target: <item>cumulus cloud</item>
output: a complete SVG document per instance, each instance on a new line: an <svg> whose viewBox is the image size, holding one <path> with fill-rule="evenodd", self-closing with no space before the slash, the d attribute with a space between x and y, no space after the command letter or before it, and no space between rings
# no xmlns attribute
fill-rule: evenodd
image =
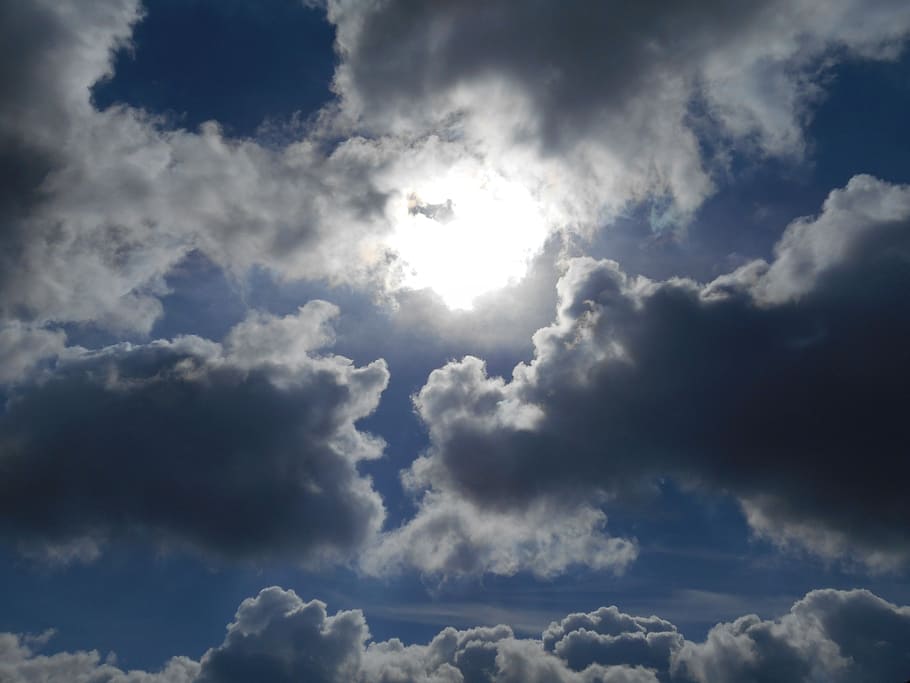
<svg viewBox="0 0 910 683"><path fill-rule="evenodd" d="M789 614L776 621L764 621L753 615L714 627L703 644L687 643L674 656L674 671L701 683L719 680L772 680L784 683L819 680L840 681L881 681L906 679L910 667L910 609L893 605L865 590L848 591L821 590L812 592L794 605Z"/></svg>
<svg viewBox="0 0 910 683"><path fill-rule="evenodd" d="M227 140L214 122L197 131L169 130L152 115L126 106L97 111L90 100L90 86L111 73L112 51L127 44L141 12L139 0L108 0L75 6L40 0L28 3L2 2L4 91L0 113L0 169L4 180L0 206L0 242L4 246L0 273L0 315L29 323L94 322L117 331L147 332L162 312L160 297L166 290L163 276L192 250L198 250L223 267L239 274L258 263L291 278L323 278L333 282L362 279L386 257L366 236L383 230L384 198L369 177L403 150L354 136L325 151L317 138L305 138L276 151L251 140Z"/></svg>
<svg viewBox="0 0 910 683"><path fill-rule="evenodd" d="M147 332L162 312L160 296L167 292L163 277L190 252L197 249L222 267L241 275L258 263L289 277L323 278L334 282L367 277L367 271L382 258L354 234L371 224L365 214L383 207L337 202L331 198L357 184L359 197L369 196L369 183L352 168L382 163L371 143L353 139L326 157L305 141L280 151L268 150L251 141L226 141L215 125L207 125L200 133L160 131L145 115L125 108L92 114L76 157L64 159L43 178L41 189L46 199L22 218L6 226L10 242L0 305L7 316L20 315L34 322L95 322L115 330Z"/></svg>
<svg viewBox="0 0 910 683"><path fill-rule="evenodd" d="M717 681L775 681L800 683L904 680L910 667L910 608L896 606L866 591L819 590L810 592L779 620L762 620L753 614L714 627L702 643L685 640L672 624L656 616L634 617L609 606L587 614L573 614L549 626L540 639L518 639L506 624L462 630L446 627L426 645L406 645L397 639L372 643L366 619L360 610L340 611L330 616L323 602L301 600L294 592L271 587L242 602L221 645L208 650L198 662L185 657L172 658L159 673L125 672L102 660L97 652L37 654L51 636L32 637L0 633L0 677L10 683L92 681L115 683L229 683L254 680L280 683L305 680L314 683L668 683L707 683Z"/></svg>
<svg viewBox="0 0 910 683"><path fill-rule="evenodd" d="M383 360L359 368L346 358L316 351L331 340L330 324L338 309L316 300L283 319L255 312L235 327L222 344L190 336L138 345L121 344L96 351L71 352L52 368L15 387L0 420L0 531L30 553L58 560L93 558L107 537L140 534L167 547L184 546L217 556L262 561L278 557L310 564L323 560L345 560L377 532L384 517L383 505L371 482L356 470L359 462L381 456L383 440L356 429L355 423L375 409L389 376Z"/></svg>
<svg viewBox="0 0 910 683"><path fill-rule="evenodd" d="M346 0L329 0L328 17L337 25L340 60L334 83L347 115L377 131L399 134L450 129L510 176L522 177L527 187L543 187L550 203L564 202L567 214L585 222L628 201L658 196L669 200L681 217L693 211L712 189L711 165L700 157L699 136L764 155L798 157L804 149L803 128L822 91L818 80L826 65L847 57L882 59L895 57L910 27L910 13L902 3L889 0L871 3L853 0L781 2L773 0L734 6L724 2L608 3L563 2L422 4L404 0L363 3Z"/></svg>
<svg viewBox="0 0 910 683"><path fill-rule="evenodd" d="M198 663L184 657L178 657L171 660L160 673L149 673L141 671L124 671L109 663L102 662L100 654L96 651L68 653L64 652L44 656L36 651L45 643L35 642L34 638L5 633L0 635L0 679L7 683L31 683L35 681L55 683L190 683L195 680L199 669Z"/></svg>
<svg viewBox="0 0 910 683"><path fill-rule="evenodd" d="M629 201L655 200L683 219L713 190L711 160L702 158L701 138L761 155L800 156L803 130L826 66L842 58L893 59L910 28L910 8L898 1L762 2L735 8L720 2L645 3L633 8L583 3L416 4L402 0L326 2L327 18L337 26L336 102L326 105L299 139L278 150L253 140L228 139L213 122L196 131L170 130L152 114L124 106L98 111L90 100L91 85L110 75L113 51L126 45L143 11L138 0L106 0L75 6L38 0L0 3L3 86L0 116L0 381L21 383L0 423L10 509L9 530L36 529L53 557L91 557L107 534L138 528L218 552L246 554L278 539L295 552L322 554L360 545L381 520L381 503L355 464L380 448L352 425L372 410L387 373L311 353L332 337L315 307L284 320L252 314L221 345L191 337L90 351L65 348L62 323L92 323L113 331L146 335L161 315L168 271L195 250L236 275L261 265L281 277L400 287L401 269L385 240L402 219L447 217L451 172L457 170L467 196L488 184L519 185L549 228L569 225L589 231ZM622 569L634 555L634 541L609 537L600 505L632 483L663 473L735 492L756 529L783 544L796 540L829 555L860 549L880 565L902 560L907 535L895 522L904 512L893 478L863 468L858 488L847 452L886 452L902 369L895 325L905 324L877 294L901 285L899 228L905 218L906 190L859 178L831 197L821 218L790 227L772 264L754 263L711 284L631 281L613 264L576 261L560 283L560 318L535 336L536 359L507 382L487 377L479 361L469 359L435 372L415 401L434 444L407 476L419 499L417 517L370 554L364 565L377 573L401 564L392 548L408 546L409 563L431 573L530 570L546 577L575 563ZM250 534L209 527L189 484L212 483L232 525L280 518L258 545ZM224 467L255 447L264 464L258 480ZM170 473L183 466L188 479L174 506L151 501L151 492L173 494ZM502 323L491 304L472 320L479 328L531 318L533 308ZM303 471L287 478L286 451L305 442ZM834 459L825 487L809 487L819 462ZM418 322L439 312L422 300L429 313L411 310L400 319ZM62 484L69 483L57 498L23 496ZM862 286L842 292L850 272L863 274ZM319 501L316 513L295 507L300 500ZM864 407L849 406L847 396L868 396ZM861 354L873 360L851 374ZM852 510L872 510L859 522Z"/></svg>
<svg viewBox="0 0 910 683"><path fill-rule="evenodd" d="M400 286L394 257L384 240L408 214L408 199L445 180L454 163L470 166L478 192L489 177L519 183L541 202L548 224L593 227L605 211L655 196L689 215L712 189L710 170L701 156L692 105L702 101L714 134L752 142L768 155L799 150L807 107L817 96L819 66L846 56L879 59L894 57L910 23L904 2L753 2L748 9L696 2L591 9L587 3L487 3L483 5L423 5L406 2L328 2L326 15L337 27L338 68L334 80L338 101L327 105L295 142L276 150L251 140L227 140L213 122L196 131L168 130L153 115L124 106L98 112L90 100L90 86L111 74L111 52L128 44L142 10L139 0L107 0L71 7L47 0L2 3L3 89L0 110L0 245L0 315L36 326L65 322L93 322L118 331L147 332L160 314L166 273L194 249L237 274L259 264L284 277Z"/></svg>
<svg viewBox="0 0 910 683"><path fill-rule="evenodd" d="M430 432L431 448L404 475L415 490L428 492L424 504L405 532L414 534L437 515L438 502L457 495L490 514L517 514L550 503L556 525L560 501L594 505L646 491L655 478L671 476L687 485L728 491L739 498L756 530L783 544L796 542L826 557L848 556L877 569L903 563L910 553L903 465L893 450L902 439L902 414L909 371L904 341L910 331L910 315L899 294L910 286L910 187L894 185L861 175L830 195L819 216L794 222L779 242L773 263L753 262L706 285L679 279L657 282L627 276L615 262L575 259L559 283L557 321L534 334L535 360L517 365L510 380L488 376L483 361L469 357L434 371L413 401Z"/></svg>
<svg viewBox="0 0 910 683"><path fill-rule="evenodd" d="M543 647L566 661L572 669L581 670L593 663L608 664L621 664L633 662L659 673L661 678L665 680L671 656L683 645L684 639L673 624L656 616L636 617L622 613L614 606L601 608L591 613L571 614L559 622L552 623L542 635Z"/></svg>
<svg viewBox="0 0 910 683"><path fill-rule="evenodd" d="M362 558L360 568L369 574L384 575L415 569L429 577L444 579L477 576L487 573L510 576L524 570L544 579L563 573L571 566L579 565L621 573L637 556L637 545L634 540L611 537L606 532L606 514L591 505L537 505L521 511L497 513L482 509L468 501L447 493L432 492L423 497L414 518L401 528L384 533Z"/></svg>
<svg viewBox="0 0 910 683"><path fill-rule="evenodd" d="M245 600L238 610L222 645L207 652L203 658L199 678L200 683L240 683L252 680L268 680L276 683L296 681L353 681L360 667L364 644L369 634L364 617L359 610L341 612L331 617L327 615L325 604L318 601L305 603L292 591L270 588L264 590L256 597Z"/></svg>
<svg viewBox="0 0 910 683"><path fill-rule="evenodd" d="M0 384L13 383L26 377L41 360L58 356L66 350L66 335L61 331L32 326L14 320L0 323Z"/></svg>

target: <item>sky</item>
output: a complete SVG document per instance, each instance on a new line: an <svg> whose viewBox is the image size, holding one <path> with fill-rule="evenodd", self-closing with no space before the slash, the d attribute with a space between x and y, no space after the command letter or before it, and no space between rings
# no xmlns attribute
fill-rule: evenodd
<svg viewBox="0 0 910 683"><path fill-rule="evenodd" d="M0 0L0 683L322 683L535 683L894 682L910 679L910 543L906 406L910 405L910 4L896 0L793 0L652 2L333 0Z"/></svg>

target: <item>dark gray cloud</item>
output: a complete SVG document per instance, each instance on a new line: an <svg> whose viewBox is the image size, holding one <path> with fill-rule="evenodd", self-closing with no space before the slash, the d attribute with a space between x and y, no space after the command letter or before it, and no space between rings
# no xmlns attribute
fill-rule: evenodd
<svg viewBox="0 0 910 683"><path fill-rule="evenodd" d="M203 658L198 683L241 683L254 680L266 683L291 683L295 681L354 681L360 668L364 644L370 634L361 611L346 611L328 617L325 604L318 601L304 603L295 593L277 588L264 589L256 598L246 599L239 608L222 645L209 651Z"/></svg>
<svg viewBox="0 0 910 683"><path fill-rule="evenodd" d="M90 86L110 73L113 50L128 44L133 26L142 14L140 0L106 0L69 6L43 0L0 3L0 40L3 60L0 122L0 316L39 326L49 323L96 323L117 332L147 333L162 311L160 298L166 291L164 276L192 250L200 251L226 269L242 275L254 264L272 268L289 277L325 278L333 282L369 279L371 271L385 263L382 248L361 243L361 237L387 229L383 220L384 195L370 180L398 150L386 150L360 138L342 141L326 154L315 136L275 151L252 140L227 140L214 122L197 131L169 130L151 114L124 106L97 111L90 100Z"/></svg>
<svg viewBox="0 0 910 683"><path fill-rule="evenodd" d="M878 569L904 561L910 553L910 536L903 520L910 514L903 484L908 474L899 447L905 441L903 407L908 401L910 310L900 293L910 287L910 189L859 176L829 197L820 216L795 221L780 241L773 263L754 262L705 286L684 279L659 282L627 277L614 262L575 259L558 285L560 298L556 323L535 333L535 360L516 367L511 381L487 376L482 360L469 357L433 372L414 402L431 433L430 453L416 461L405 477L415 491L431 493L411 527L433 512L433 501L459 496L491 514L518 514L550 501L601 501L645 490L656 477L672 476L689 485L729 491L740 498L753 528L781 543L798 542L827 557L849 556Z"/></svg>
<svg viewBox="0 0 910 683"><path fill-rule="evenodd" d="M0 531L27 551L58 559L91 558L106 538L135 534L160 543L166 548L185 546L218 556L265 562L277 558L312 564L324 560L345 560L377 532L385 515L381 499L356 468L360 461L381 456L383 441L357 429L354 422L374 411L389 376L382 360L359 369L343 357L316 352L331 339L330 321L338 309L323 302L312 302L284 319L255 313L233 329L223 345L191 336L137 346L126 344L91 352L68 352L55 369L16 387L0 419Z"/></svg>
<svg viewBox="0 0 910 683"><path fill-rule="evenodd" d="M341 59L334 82L346 112L370 130L408 134L445 131L471 141L474 148L512 175L545 184L550 202L565 200L570 216L597 222L600 210L620 208L627 200L659 195L675 202L676 216L689 214L712 191L711 160L701 158L697 135L707 136L715 146L725 140L748 152L798 159L804 152L803 128L822 91L819 77L825 66L847 56L882 59L894 57L910 26L910 14L903 3L892 0L877 2L761 1L746 5L723 2L601 2L568 1L425 3L403 0L366 3L334 0L327 2L329 18L337 24Z"/></svg>
<svg viewBox="0 0 910 683"><path fill-rule="evenodd" d="M337 24L340 65L335 79L340 102L328 105L294 143L275 150L251 140L227 140L214 123L198 131L167 130L153 115L126 107L97 111L90 100L90 86L110 74L113 50L126 45L142 12L139 0L103 0L68 8L48 0L0 3L3 95L0 103L0 317L37 328L60 323L94 323L118 332L146 333L161 315L166 273L195 249L236 275L261 265L286 278L318 279L395 289L395 259L383 240L406 215L407 196L443 179L454 163L467 163L476 173L477 192L487 177L523 184L545 208L547 227L570 226L587 232L603 220L605 208L669 194L684 214L693 211L712 187L686 112L693 97L705 97L715 120L738 139L757 139L768 154L801 148L802 112L818 90L812 64L828 54L891 58L910 23L904 3L757 3L747 9L692 3L631 8L605 4L593 12L586 4L488 4L328 3L328 17ZM393 125L381 123L390 106L405 117ZM541 153L557 144L562 154Z"/></svg>
<svg viewBox="0 0 910 683"><path fill-rule="evenodd" d="M61 331L25 324L19 321L7 321L0 324L0 384L12 383L26 377L41 359L56 357L65 351L66 335Z"/></svg>
<svg viewBox="0 0 910 683"><path fill-rule="evenodd" d="M541 639L517 639L507 625L458 630L446 627L426 645L405 645L398 639L371 643L367 623L361 610L340 611L330 617L323 602L301 600L294 592L271 587L242 602L221 645L206 652L198 662L185 657L172 658L159 673L123 672L112 662L102 663L98 652L38 654L53 634L34 637L0 634L0 678L9 683L95 681L110 683L229 683L255 681L266 683L545 683L713 683L717 681L804 683L821 680L839 683L904 680L910 668L910 608L896 606L866 591L812 590L780 619L763 621L752 614L714 627L702 643L685 640L672 624L657 617L633 617L612 607L585 614L574 614L550 625Z"/></svg>
<svg viewBox="0 0 910 683"><path fill-rule="evenodd" d="M820 590L812 592L794 605L789 614L776 621L764 621L753 615L743 617L731 623L720 624L710 631L705 642L698 644L687 642L674 656L674 672L678 677L705 683L722 680L751 681L774 681L785 683L821 680L834 681L901 681L907 679L910 661L910 608L897 607L866 591L859 590L849 591Z"/></svg>

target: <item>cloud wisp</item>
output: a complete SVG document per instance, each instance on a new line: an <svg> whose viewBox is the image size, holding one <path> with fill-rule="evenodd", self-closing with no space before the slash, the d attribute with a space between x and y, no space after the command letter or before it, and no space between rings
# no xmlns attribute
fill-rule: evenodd
<svg viewBox="0 0 910 683"><path fill-rule="evenodd" d="M641 3L632 8L612 3L443 3L326 1L325 10L338 35L334 98L283 148L226 136L213 121L194 131L172 129L153 113L122 105L100 110L91 101L91 86L111 74L113 51L126 47L143 8L137 0L103 0L71 6L48 0L0 3L0 380L9 399L0 418L0 531L36 552L61 559L94 557L106 539L137 534L219 556L350 562L377 576L409 569L446 576L527 572L550 578L577 564L621 572L636 558L636 540L610 536L604 508L664 477L736 496L755 533L832 558L849 557L876 569L902 566L910 553L903 461L894 456L906 397L908 312L899 293L907 288L909 189L861 175L830 195L820 215L789 226L771 263L756 260L710 283L630 278L616 262L573 259L559 282L557 320L534 335L535 359L517 367L510 381L488 376L483 362L471 356L434 371L414 400L432 445L403 475L418 512L400 528L382 532L383 500L357 464L380 456L383 444L355 426L374 409L390 377L382 359L362 367L326 352L334 306L313 301L288 318L253 311L221 341L190 336L149 341L173 268L196 252L238 279L260 268L276 279L352 285L402 308L399 320L443 334L466 320L491 329L529 318L536 305L519 301L548 277L534 272L522 289L515 281L558 231L591 235L631 203L664 207L657 224L683 227L730 169L729 155L796 160L806 155L805 128L831 65L847 59L894 60L910 32L910 7L896 0L764 0L745 8L717 2ZM406 249L393 247L409 220L421 229L457 225L467 215L488 234L485 271L507 262L520 267L492 280L505 294L483 301L475 317L451 314L408 290ZM449 282L465 280L478 249L461 225L448 243L430 245ZM136 341L93 349L68 345L64 329L96 329ZM499 341L509 333L478 332Z"/></svg>

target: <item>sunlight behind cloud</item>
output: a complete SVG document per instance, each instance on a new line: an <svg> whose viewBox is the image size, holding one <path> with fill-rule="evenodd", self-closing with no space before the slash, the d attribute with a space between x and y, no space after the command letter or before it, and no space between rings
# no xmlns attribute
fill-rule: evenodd
<svg viewBox="0 0 910 683"><path fill-rule="evenodd" d="M387 243L401 260L400 286L412 289L429 288L436 292L450 309L470 309L478 296L494 291L520 279L526 272L531 259L541 248L548 233L547 222L539 203L525 187L498 174L453 169L443 177L419 185L393 206L395 228Z"/></svg>

